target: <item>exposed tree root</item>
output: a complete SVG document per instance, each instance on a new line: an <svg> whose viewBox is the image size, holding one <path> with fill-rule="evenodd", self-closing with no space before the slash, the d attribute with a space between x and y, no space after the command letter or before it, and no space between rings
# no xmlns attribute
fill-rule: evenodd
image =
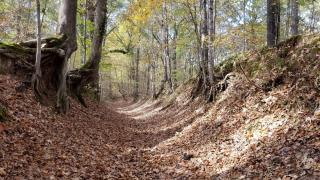
<svg viewBox="0 0 320 180"><path fill-rule="evenodd" d="M37 87L35 92L36 98L44 104L50 104L54 102L58 85L59 71L62 67L62 63L65 55L64 51L61 47L65 40L65 37L61 37L56 37L46 38L42 40L42 47L41 69L43 69L42 75L37 84L36 83ZM20 87L15 88L21 92L31 84L25 82L31 82L32 75L35 69L34 64L35 64L36 46L36 41L32 40L32 41L23 42L18 44L8 44L0 43L0 68L2 73L6 73L15 75L19 77L24 80Z"/></svg>
<svg viewBox="0 0 320 180"><path fill-rule="evenodd" d="M199 96L204 96L204 97L207 102L211 102L215 100L217 92L216 93L217 86L217 82L215 82L211 85L209 82L209 80L207 76L205 81L204 76L201 72L198 77L195 85L192 90L191 95L192 99L194 99ZM213 78L216 79L218 78Z"/></svg>
<svg viewBox="0 0 320 180"><path fill-rule="evenodd" d="M61 80L61 72L64 66L64 61L66 54L62 47L66 40L64 36L59 37L42 38L42 55L41 62L42 76L36 84L36 87L34 92L36 97L42 104L49 105L54 105L56 102L59 84ZM10 44L0 43L0 73L16 75L23 80L20 86L16 87L16 90L21 92L30 87L33 73L34 73L35 69L36 41L32 40L30 41L23 42L16 44ZM67 75L67 84L69 95L75 96L85 107L86 105L80 93L81 89L91 81L94 77L94 71L90 69L90 66L84 66L83 68L69 72Z"/></svg>
<svg viewBox="0 0 320 180"><path fill-rule="evenodd" d="M83 88L89 84L94 78L94 71L93 69L85 68L80 68L82 69L77 69L69 72L67 76L68 77L67 81L69 92L72 96L76 97L81 104L86 107L88 107L87 106L83 97L81 93L82 93Z"/></svg>

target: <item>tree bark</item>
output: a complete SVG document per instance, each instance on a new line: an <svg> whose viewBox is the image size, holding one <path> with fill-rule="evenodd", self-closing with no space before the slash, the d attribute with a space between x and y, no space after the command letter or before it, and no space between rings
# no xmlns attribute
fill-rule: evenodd
<svg viewBox="0 0 320 180"><path fill-rule="evenodd" d="M215 58L215 49L214 45L216 29L216 18L217 4L216 0L210 0L209 3L209 67L208 65L209 77L210 85L213 86L214 80L213 69Z"/></svg>
<svg viewBox="0 0 320 180"><path fill-rule="evenodd" d="M312 34L315 30L315 26L316 22L315 17L315 4L316 0L312 0L312 8L310 20L310 31Z"/></svg>
<svg viewBox="0 0 320 180"><path fill-rule="evenodd" d="M68 100L68 96L67 91L71 95L76 95L81 103L84 104L83 98L78 93L82 87L83 87L94 80L94 73L98 74L98 69L101 56L101 48L96 48L98 43L101 47L103 34L104 29L104 25L99 28L94 29L98 35L94 41L92 56L90 63L88 63L81 68L67 73L68 69L68 61L72 54L77 49L76 34L76 20L77 0L63 0L60 13L60 20L59 37L54 37L34 40L29 41L13 45L9 45L1 44L0 53L0 59L7 61L3 64L7 65L6 73L10 73L25 79L27 80L22 85L26 84L31 85L31 76L34 72L35 68L35 59L36 49L41 43L41 68L46 70L41 73L41 83L40 93L45 99L45 104L48 105L55 104L59 112L66 113L69 107ZM97 19L103 19L102 15L98 14ZM18 89L25 89L25 87L19 85ZM103 20L97 20L97 22L106 22ZM98 1L99 4L103 3L102 1Z"/></svg>
<svg viewBox="0 0 320 180"><path fill-rule="evenodd" d="M167 81L170 93L174 92L173 91L172 79L171 74L171 66L170 57L169 40L169 35L168 20L167 9L167 5L166 0L163 3L163 37L164 55L164 61L165 65L166 81Z"/></svg>
<svg viewBox="0 0 320 180"><path fill-rule="evenodd" d="M16 41L19 41L17 42L21 41L22 37L21 25L21 21L22 17L21 18L22 9L22 5L21 7L22 2L18 1L17 4L18 2L18 9L15 15L16 25Z"/></svg>
<svg viewBox="0 0 320 180"><path fill-rule="evenodd" d="M156 97L156 63L158 59L158 52L156 47L158 46L155 43L155 38L152 38L152 49L153 47L151 54L152 52L151 59L152 57L151 64L151 71L150 76L151 84L152 98L155 99ZM154 29L150 30L153 31L153 30Z"/></svg>
<svg viewBox="0 0 320 180"><path fill-rule="evenodd" d="M86 85L92 85L95 90L95 94L98 101L99 99L100 92L99 85L99 65L101 60L102 52L103 37L105 33L105 28L107 8L107 0L99 0L96 5L95 16L95 26L90 57L88 62L79 69L73 70L68 73L68 84L73 95L75 95L82 105L86 106L85 102L81 94L81 92ZM89 18L90 20L90 15Z"/></svg>
<svg viewBox="0 0 320 180"><path fill-rule="evenodd" d="M69 104L67 96L67 89L66 80L68 68L68 61L73 52L76 51L77 47L76 34L76 22L77 4L77 0L63 0L63 1L60 12L60 27L59 34L60 34L66 37L66 41L64 43L62 48L64 49L65 53L64 61L63 62L62 67L59 73L59 86L57 94L57 103L56 105L60 113L64 113L68 112Z"/></svg>
<svg viewBox="0 0 320 180"><path fill-rule="evenodd" d="M139 83L140 78L139 75L139 71L140 55L140 48L137 48L136 52L135 63L135 79L134 94L134 100L137 101L139 97L139 84L140 82Z"/></svg>
<svg viewBox="0 0 320 180"><path fill-rule="evenodd" d="M35 96L41 101L42 101L41 94L39 90L39 88L41 80L41 19L40 4L40 0L37 0L36 2L37 20L37 43L36 56L35 69L35 73L33 76L32 81L32 85Z"/></svg>
<svg viewBox="0 0 320 180"><path fill-rule="evenodd" d="M269 47L273 47L274 46L279 42L280 28L280 0L267 0L267 43Z"/></svg>
<svg viewBox="0 0 320 180"><path fill-rule="evenodd" d="M285 27L286 25L285 30L285 38L288 38L290 35L290 30L291 14L291 0L287 0L286 11L286 22Z"/></svg>
<svg viewBox="0 0 320 180"><path fill-rule="evenodd" d="M162 5L162 22L161 26L162 30L162 36L163 38L162 42L163 58L162 56L164 72L162 81L161 82L158 93L156 94L155 98L158 98L164 90L165 89L165 85L167 84L169 89L169 93L172 93L173 91L173 87L171 73L170 51L169 48L169 34L167 12L167 5L166 0L164 0L163 4Z"/></svg>
<svg viewBox="0 0 320 180"><path fill-rule="evenodd" d="M150 95L151 85L151 66L153 65L149 64L147 65L147 69L146 76L145 77L147 82L146 83L146 95L149 96Z"/></svg>
<svg viewBox="0 0 320 180"><path fill-rule="evenodd" d="M88 23L93 24L94 24L95 20L95 13L96 7L94 3L95 0L87 0L87 11L88 19ZM94 33L94 29L93 31L92 29L88 31L89 37L91 39L93 39Z"/></svg>
<svg viewBox="0 0 320 180"><path fill-rule="evenodd" d="M97 89L99 82L99 65L101 60L102 54L102 48L103 38L105 34L106 17L107 9L107 0L99 0L97 2L95 14L95 27L94 34L91 51L90 60L90 69L94 69L94 85Z"/></svg>
<svg viewBox="0 0 320 180"><path fill-rule="evenodd" d="M205 90L208 83L208 58L209 60L208 51L208 39L207 41L208 35L208 17L207 0L202 0L202 19L201 38L201 54L202 70L203 78L202 76L203 83Z"/></svg>
<svg viewBox="0 0 320 180"><path fill-rule="evenodd" d="M299 1L297 0L292 0L291 7L292 8L291 13L292 11L291 16L292 16L291 19L292 19L291 24L291 35L294 36L299 34Z"/></svg>
<svg viewBox="0 0 320 180"><path fill-rule="evenodd" d="M172 79L173 89L176 89L178 85L177 84L177 44L178 34L179 32L177 24L175 22L174 29L173 42L172 53L173 51L172 60Z"/></svg>
<svg viewBox="0 0 320 180"><path fill-rule="evenodd" d="M215 48L214 44L216 31L216 23L217 5L217 0L210 0L209 3L209 53L209 62L208 67L210 87L209 97L208 99L209 101L213 101L215 99L214 84L214 74L213 70L215 59Z"/></svg>
<svg viewBox="0 0 320 180"><path fill-rule="evenodd" d="M86 63L87 55L87 22L88 16L87 9L88 5L87 0L85 0L85 7L86 11L85 9L84 20L84 27L83 38L84 36L83 41L84 41L83 44L83 55L82 64L85 64Z"/></svg>
<svg viewBox="0 0 320 180"><path fill-rule="evenodd" d="M156 75L155 71L156 69L155 64L155 60L153 60L151 67L151 84L152 98L155 98L156 96L156 83L155 85L156 81Z"/></svg>

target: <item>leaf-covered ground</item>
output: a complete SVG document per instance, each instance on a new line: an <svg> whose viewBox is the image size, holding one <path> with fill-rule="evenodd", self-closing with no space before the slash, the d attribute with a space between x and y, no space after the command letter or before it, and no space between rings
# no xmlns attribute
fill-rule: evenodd
<svg viewBox="0 0 320 180"><path fill-rule="evenodd" d="M7 76L0 76L0 82L2 101L7 105L11 121L2 124L5 128L1 129L0 144L0 179L168 179L210 179L215 177L223 179L238 178L271 178L278 177L316 179L320 176L319 171L320 166L319 121L315 119L306 120L289 123L286 115L281 114L270 116L254 113L264 118L254 117L254 123L245 122L249 112L231 117L229 112L224 112L227 108L212 109L199 102L189 103L186 92L177 97L176 104L166 108L165 103L153 102L148 101L130 105L123 102L106 105L89 102L90 106L87 110L73 101L71 112L65 116L55 114L53 110L39 105L34 99L30 91L26 93L18 93L14 89L19 82ZM233 102L233 111L239 111L239 107ZM211 121L214 116L219 116L219 120Z"/></svg>
<svg viewBox="0 0 320 180"><path fill-rule="evenodd" d="M0 179L144 179L306 179L320 179L320 171L320 37L305 37L294 46L269 50L263 54L255 52L238 62L245 67L242 71L229 67L232 76L224 82L228 86L217 95L216 102L206 103L200 98L190 100L192 84L181 86L175 93L158 101L143 101L133 104L125 102L116 102L108 104L98 104L87 99L90 108L84 108L72 100L70 112L64 116L56 114L53 109L39 105L35 100L30 90L21 94L14 89L20 82L11 76L0 75L0 105L6 107L10 118L8 122L0 122ZM267 87L264 91L259 87Z"/></svg>
<svg viewBox="0 0 320 180"><path fill-rule="evenodd" d="M173 133L163 132L159 132L143 131L148 125L142 124L123 114L118 113L104 105L99 105L89 101L89 108L87 109L82 107L73 101L71 112L65 116L58 115L50 108L40 106L34 99L30 91L26 93L17 93L14 88L18 85L19 82L7 76L0 75L0 82L1 100L6 103L9 113L12 117L11 121L1 125L6 129L1 129L0 144L0 179L91 179L130 179L136 177L144 179L151 178L159 178L163 176L158 169L152 166L146 148L154 146L164 139L168 138Z"/></svg>

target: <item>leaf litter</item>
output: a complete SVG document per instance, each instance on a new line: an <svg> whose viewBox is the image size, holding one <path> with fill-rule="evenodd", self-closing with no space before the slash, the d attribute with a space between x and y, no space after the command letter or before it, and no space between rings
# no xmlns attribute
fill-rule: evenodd
<svg viewBox="0 0 320 180"><path fill-rule="evenodd" d="M304 65L295 70L298 74L289 69L260 69L254 79L258 86L253 86L244 74L233 72L233 77L228 80L228 87L217 96L217 102L206 104L199 98L192 101L189 97L192 89L190 84L179 88L169 99L163 98L157 101L140 101L134 104L126 102L118 102L106 104L99 104L87 99L89 108L84 108L71 99L71 111L66 115L56 114L53 108L42 106L36 102L30 90L25 93L19 93L14 90L20 81L9 76L0 75L0 103L6 106L11 120L0 124L0 179L165 179L320 179L320 93L314 82L319 72L319 57L319 44L309 47L301 42L296 49L288 52L289 66L293 67L295 63ZM265 92L258 89L266 82L270 82L278 74L286 74L285 82ZM263 63L273 59L267 55L259 58L254 54L245 62L251 64L258 59ZM307 53L308 49L317 54Z"/></svg>

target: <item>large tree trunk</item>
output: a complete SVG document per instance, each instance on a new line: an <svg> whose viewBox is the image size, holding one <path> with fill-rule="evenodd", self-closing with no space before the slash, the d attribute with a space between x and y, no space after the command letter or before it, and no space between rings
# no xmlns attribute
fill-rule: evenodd
<svg viewBox="0 0 320 180"><path fill-rule="evenodd" d="M105 34L106 17L107 9L107 0L99 0L96 5L95 16L95 26L90 56L89 60L82 68L74 70L69 72L68 77L69 82L68 82L70 89L72 92L84 106L86 106L84 100L81 95L81 92L84 86L88 85L90 83L96 89L97 98L99 98L99 66L101 59L102 53L102 49L103 37ZM90 20L90 15L89 18Z"/></svg>
<svg viewBox="0 0 320 180"><path fill-rule="evenodd" d="M74 51L76 51L77 47L76 34L76 20L77 4L77 0L63 0L63 3L60 12L60 29L59 34L60 34L66 37L66 41L64 43L62 48L65 52L65 56L63 62L62 67L59 73L59 86L57 94L57 103L56 105L58 109L61 113L65 113L68 111L69 105L67 95L67 85L66 81L68 68L68 61Z"/></svg>
<svg viewBox="0 0 320 180"><path fill-rule="evenodd" d="M33 75L32 82L32 86L35 96L41 101L39 102L43 101L42 96L39 89L40 89L41 75L41 21L40 4L40 0L38 0L36 1L37 17L37 44L36 55L35 70L35 74Z"/></svg>
<svg viewBox="0 0 320 180"><path fill-rule="evenodd" d="M166 81L167 81L170 93L173 92L173 87L172 83L171 70L170 53L169 44L169 33L168 22L167 5L166 1L164 1L163 6L163 35L164 55L165 69L167 75L165 76L167 77Z"/></svg>
<svg viewBox="0 0 320 180"><path fill-rule="evenodd" d="M211 88L210 87L209 101L214 100L215 93L214 90L214 74L213 70L215 58L215 49L214 45L216 30L216 23L217 5L217 0L210 0L209 3L209 61L208 68L209 76L209 80Z"/></svg>
<svg viewBox="0 0 320 180"><path fill-rule="evenodd" d="M99 0L97 2L95 14L95 27L93 40L92 45L90 58L89 60L91 64L91 67L94 71L94 81L95 87L98 87L99 81L99 65L101 60L102 52L102 48L103 38L105 34L106 17L107 9L107 0Z"/></svg>
<svg viewBox="0 0 320 180"><path fill-rule="evenodd" d="M85 10L84 19L84 25L83 40L83 51L82 64L85 64L87 59L87 23L88 15L87 10ZM88 5L87 0L85 0L85 5L84 3L85 9L87 9Z"/></svg>
<svg viewBox="0 0 320 180"><path fill-rule="evenodd" d="M173 91L173 87L171 73L170 51L169 48L169 33L168 24L167 9L167 5L166 0L163 2L162 11L162 32L163 40L162 44L163 54L163 62L164 70L163 79L161 82L158 93L156 94L155 98L157 98L161 95L165 88L166 83L167 84L169 89L169 93L172 93Z"/></svg>
<svg viewBox="0 0 320 180"><path fill-rule="evenodd" d="M280 0L267 0L267 43L269 47L273 47L274 46L279 42L280 28Z"/></svg>
<svg viewBox="0 0 320 180"><path fill-rule="evenodd" d="M201 25L200 23L201 31L201 47L199 48L200 56L200 68L197 82L192 92L192 97L194 98L200 94L201 93L206 94L209 89L210 85L209 74L208 69L209 54L208 41L207 39L209 34L208 33L208 1L206 0L201 0L200 4L201 8Z"/></svg>
<svg viewBox="0 0 320 180"><path fill-rule="evenodd" d="M216 0L210 0L209 3L209 70L209 77L210 85L213 86L214 77L213 73L213 69L215 58L215 50L214 45L216 26Z"/></svg>
<svg viewBox="0 0 320 180"><path fill-rule="evenodd" d="M88 18L88 22L86 23L89 23L93 25L95 22L95 13L96 7L94 1L95 1L97 0L87 0L87 13L86 11ZM93 39L94 33L94 29L90 28L92 29L88 29L89 38L92 39ZM99 0L97 1L98 2Z"/></svg>
<svg viewBox="0 0 320 180"><path fill-rule="evenodd" d="M291 23L291 34L294 36L299 34L299 29L298 31L299 23L299 0L292 0L291 7L292 11L291 9L292 14L291 12L292 19L291 17L292 20Z"/></svg>
<svg viewBox="0 0 320 180"><path fill-rule="evenodd" d="M203 84L205 87L206 88L208 81L208 62L209 58L208 53L208 39L207 41L208 35L208 11L207 4L208 4L207 0L203 0L202 3L202 21L201 40L201 58L203 65L203 70L202 68L203 74Z"/></svg>
<svg viewBox="0 0 320 180"><path fill-rule="evenodd" d="M21 42L22 36L21 26L21 22L22 16L21 18L22 10L22 2L18 1L17 4L18 4L18 8L15 14L16 28L16 36L15 40L19 42L20 40Z"/></svg>

